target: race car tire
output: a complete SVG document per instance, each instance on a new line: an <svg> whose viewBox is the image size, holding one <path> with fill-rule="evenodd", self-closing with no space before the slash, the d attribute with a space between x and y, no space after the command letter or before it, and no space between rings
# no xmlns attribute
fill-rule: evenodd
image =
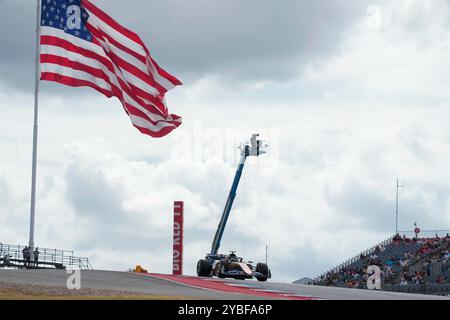
<svg viewBox="0 0 450 320"><path fill-rule="evenodd" d="M267 280L270 276L270 271L267 265L268 264L262 263L258 263L255 271L262 274L264 276L256 277L258 281L267 281Z"/></svg>
<svg viewBox="0 0 450 320"><path fill-rule="evenodd" d="M201 277L210 277L211 275L211 271L212 267L210 263L206 260L204 259L202 259L198 261L197 268L197 275Z"/></svg>

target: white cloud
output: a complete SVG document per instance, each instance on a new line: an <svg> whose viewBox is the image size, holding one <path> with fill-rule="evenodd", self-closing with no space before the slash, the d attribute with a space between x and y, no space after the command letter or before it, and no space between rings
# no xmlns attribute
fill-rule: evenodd
<svg viewBox="0 0 450 320"><path fill-rule="evenodd" d="M316 68L309 68L304 77L305 82L319 83L329 91L337 92L341 98L340 102L358 98L369 104L382 102L386 99L407 106L413 106L425 102L438 102L446 104L449 97L447 88L450 81L448 58L450 51L449 21L450 13L449 3L444 0L396 0L385 1L383 5L370 7L368 11L368 16L360 21L341 46L341 54L335 56ZM367 24L373 24L377 14L381 28L372 28Z"/></svg>

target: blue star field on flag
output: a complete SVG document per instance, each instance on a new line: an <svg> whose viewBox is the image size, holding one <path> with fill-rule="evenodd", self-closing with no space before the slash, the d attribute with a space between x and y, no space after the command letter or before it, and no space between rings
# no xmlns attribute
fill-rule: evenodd
<svg viewBox="0 0 450 320"><path fill-rule="evenodd" d="M41 13L41 26L45 26L60 29L69 34L87 41L92 41L93 38L86 25L89 16L85 9L81 5L81 0L42 0Z"/></svg>

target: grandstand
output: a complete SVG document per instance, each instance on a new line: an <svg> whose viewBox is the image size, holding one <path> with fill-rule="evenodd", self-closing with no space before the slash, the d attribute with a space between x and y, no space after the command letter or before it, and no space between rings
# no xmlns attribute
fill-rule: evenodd
<svg viewBox="0 0 450 320"><path fill-rule="evenodd" d="M350 259L314 279L314 285L366 289L368 277L367 268L372 265L380 266L381 271L381 278L382 290L399 292L446 295L450 295L450 237L449 233L445 237L421 238L408 238L397 234Z"/></svg>

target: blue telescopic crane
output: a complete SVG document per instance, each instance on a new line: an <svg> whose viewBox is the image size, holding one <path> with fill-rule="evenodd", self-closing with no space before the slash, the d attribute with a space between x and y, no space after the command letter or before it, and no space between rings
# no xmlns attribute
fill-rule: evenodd
<svg viewBox="0 0 450 320"><path fill-rule="evenodd" d="M217 255L218 251L220 247L221 241L231 210L234 200L236 196L236 193L240 180L242 174L246 159L249 154L249 146L245 146L239 163L227 201L218 227L211 247L211 251L210 255Z"/></svg>
<svg viewBox="0 0 450 320"><path fill-rule="evenodd" d="M239 261L242 270L237 270L238 268L227 272L225 267L217 268L217 265L228 263L228 256L222 254L218 254L225 228L231 211L245 163L246 159L250 156L258 157L258 156L267 152L263 149L266 147L259 138L258 140L259 134L254 134L251 139L249 144L245 144L241 149L241 156L228 198L223 211L222 216L215 235L210 252L205 259L200 260L197 265L197 272L199 276L209 276L216 275L220 277L248 278L254 276L263 281L270 277L270 271L266 265L258 264L257 269L249 264L251 263L242 263L242 258L235 258ZM230 256L234 259L235 255L233 251Z"/></svg>

